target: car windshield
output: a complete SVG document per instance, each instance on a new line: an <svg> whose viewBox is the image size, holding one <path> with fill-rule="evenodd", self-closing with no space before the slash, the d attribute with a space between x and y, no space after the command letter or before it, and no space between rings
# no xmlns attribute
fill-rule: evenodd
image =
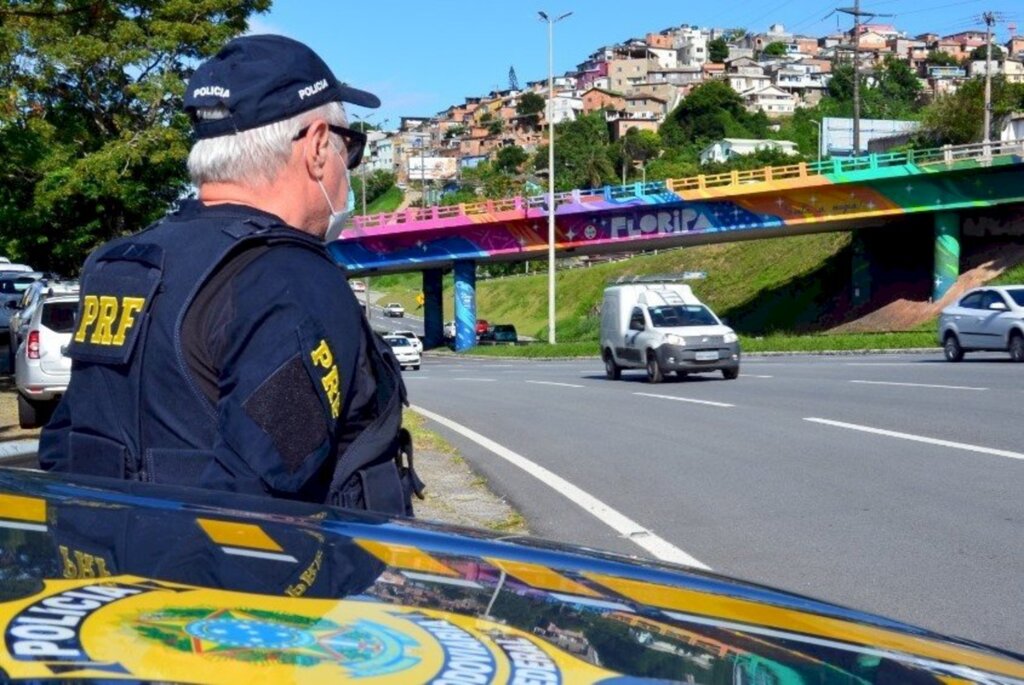
<svg viewBox="0 0 1024 685"><path fill-rule="evenodd" d="M1008 289L1006 292L1013 300L1016 304L1018 306L1024 307L1024 288L1017 288L1013 289Z"/></svg>
<svg viewBox="0 0 1024 685"><path fill-rule="evenodd" d="M45 303L41 314L41 324L47 328L58 333L71 333L74 329L74 320L77 308L77 301L68 301L64 302L49 302Z"/></svg>
<svg viewBox="0 0 1024 685"><path fill-rule="evenodd" d="M711 312L704 305L673 305L665 306L650 307L649 311L653 327L674 327L715 325L719 323Z"/></svg>
<svg viewBox="0 0 1024 685"><path fill-rule="evenodd" d="M410 343L408 339L403 337L393 337L388 339L389 344L393 347L406 346L410 346Z"/></svg>
<svg viewBox="0 0 1024 685"><path fill-rule="evenodd" d="M22 294L36 279L6 279L1 281L0 282L0 294Z"/></svg>

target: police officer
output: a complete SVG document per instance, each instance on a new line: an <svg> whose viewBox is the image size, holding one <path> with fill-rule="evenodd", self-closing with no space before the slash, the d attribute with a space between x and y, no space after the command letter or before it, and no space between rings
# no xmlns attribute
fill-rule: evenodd
<svg viewBox="0 0 1024 685"><path fill-rule="evenodd" d="M195 139L187 164L199 196L140 233L111 241L94 252L84 265L79 316L68 353L74 363L70 387L40 439L40 462L43 469L290 498L411 515L411 449L399 428L405 388L390 350L370 329L341 269L327 256L323 242L336 238L353 202L348 173L360 163L366 135L347 127L343 102L377 108L378 97L340 82L317 54L301 43L281 36L261 35L236 38L196 70L187 87L184 107L192 120Z"/></svg>

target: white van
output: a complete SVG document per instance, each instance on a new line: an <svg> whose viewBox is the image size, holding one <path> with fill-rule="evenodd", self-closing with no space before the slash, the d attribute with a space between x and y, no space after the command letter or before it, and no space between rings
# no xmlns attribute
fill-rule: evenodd
<svg viewBox="0 0 1024 685"><path fill-rule="evenodd" d="M616 285L606 287L602 306L601 351L608 379L619 380L622 369L645 369L650 383L661 383L666 373L675 372L677 376L720 370L725 380L738 378L740 365L740 349L737 335L694 295L689 285L669 282L648 282Z"/></svg>

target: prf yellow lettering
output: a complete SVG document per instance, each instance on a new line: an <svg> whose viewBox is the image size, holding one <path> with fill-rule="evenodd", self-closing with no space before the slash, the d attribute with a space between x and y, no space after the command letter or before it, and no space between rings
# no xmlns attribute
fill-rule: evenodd
<svg viewBox="0 0 1024 685"><path fill-rule="evenodd" d="M107 577L111 575L106 566L105 560L101 557L97 557L78 550L70 550L61 544L58 548L63 564L63 574L65 578L73 579L78 578L90 578Z"/></svg>
<svg viewBox="0 0 1024 685"><path fill-rule="evenodd" d="M136 314L141 311L145 303L145 299L136 297L126 297L121 299L121 308L120 319L118 329L113 339L113 344L117 346L123 345L127 332L133 325Z"/></svg>
<svg viewBox="0 0 1024 685"><path fill-rule="evenodd" d="M85 342L86 336L89 328L95 323L99 310L99 300L97 296L92 295L88 295L84 297L82 318L74 338L76 342Z"/></svg>
<svg viewBox="0 0 1024 685"><path fill-rule="evenodd" d="M326 369L331 367L333 364L333 355L325 340L321 340L317 348L312 351L311 356L313 363L316 365Z"/></svg>
<svg viewBox="0 0 1024 685"><path fill-rule="evenodd" d="M127 334L133 325L137 314L145 307L145 298L135 297L123 297L87 295L83 301L82 318L74 337L76 342L85 342L88 337L89 344L119 346L123 345Z"/></svg>
<svg viewBox="0 0 1024 685"><path fill-rule="evenodd" d="M333 354L325 340L321 340L317 347L310 354L314 365L329 371L322 375L320 381L330 405L332 417L336 419L340 414L340 374L337 367L334 363Z"/></svg>

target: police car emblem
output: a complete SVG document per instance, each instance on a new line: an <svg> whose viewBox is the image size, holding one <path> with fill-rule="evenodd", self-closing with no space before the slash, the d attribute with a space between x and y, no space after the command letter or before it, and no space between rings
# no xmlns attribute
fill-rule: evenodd
<svg viewBox="0 0 1024 685"><path fill-rule="evenodd" d="M408 651L419 646L411 638L372 621L359 620L347 625L324 619L256 609L169 608L139 616L132 627L141 637L159 642L180 651L220 657L250 663L278 664L285 663L301 667L309 667L334 662L355 677L387 675L410 669L421 661Z"/></svg>

